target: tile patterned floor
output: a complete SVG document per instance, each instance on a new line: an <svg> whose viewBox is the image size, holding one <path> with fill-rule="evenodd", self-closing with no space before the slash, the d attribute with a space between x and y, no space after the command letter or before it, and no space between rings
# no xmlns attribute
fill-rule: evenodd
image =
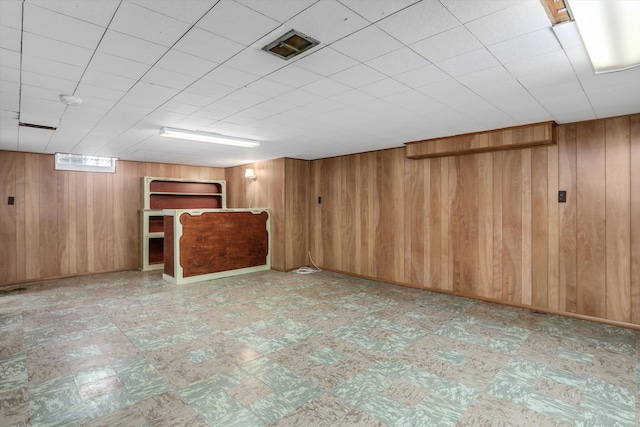
<svg viewBox="0 0 640 427"><path fill-rule="evenodd" d="M0 426L351 426L635 426L640 424L640 332L333 274L298 275L271 271L183 286L171 285L161 280L159 274L130 271L24 285L22 290L0 289Z"/></svg>

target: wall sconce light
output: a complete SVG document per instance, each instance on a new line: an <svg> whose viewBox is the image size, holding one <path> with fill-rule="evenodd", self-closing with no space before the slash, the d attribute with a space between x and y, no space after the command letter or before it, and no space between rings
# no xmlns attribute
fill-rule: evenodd
<svg viewBox="0 0 640 427"><path fill-rule="evenodd" d="M251 180L257 180L257 177L253 169L251 168L247 168L245 171L245 178Z"/></svg>

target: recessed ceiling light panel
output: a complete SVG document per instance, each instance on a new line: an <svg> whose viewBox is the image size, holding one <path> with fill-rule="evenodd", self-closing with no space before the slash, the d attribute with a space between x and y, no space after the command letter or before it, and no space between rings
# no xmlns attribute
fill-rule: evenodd
<svg viewBox="0 0 640 427"><path fill-rule="evenodd" d="M286 60L302 53L319 44L319 41L312 38L295 30L291 30L282 36L263 47L262 50Z"/></svg>

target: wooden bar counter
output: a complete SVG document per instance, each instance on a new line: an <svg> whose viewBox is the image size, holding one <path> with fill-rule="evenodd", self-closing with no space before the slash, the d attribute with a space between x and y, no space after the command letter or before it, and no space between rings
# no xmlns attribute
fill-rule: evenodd
<svg viewBox="0 0 640 427"><path fill-rule="evenodd" d="M264 270L271 269L270 226L270 212L266 209L189 209L185 210L164 210L164 279L175 284L184 284Z"/></svg>

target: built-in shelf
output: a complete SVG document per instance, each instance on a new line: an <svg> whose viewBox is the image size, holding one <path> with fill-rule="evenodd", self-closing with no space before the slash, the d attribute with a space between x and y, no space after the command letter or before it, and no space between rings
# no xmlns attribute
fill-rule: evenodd
<svg viewBox="0 0 640 427"><path fill-rule="evenodd" d="M140 248L140 269L144 271L163 269L164 265L163 255L164 245L164 222L163 209L226 209L226 182L218 180L199 180L157 177L142 177L142 204L143 208L140 212L141 243Z"/></svg>

